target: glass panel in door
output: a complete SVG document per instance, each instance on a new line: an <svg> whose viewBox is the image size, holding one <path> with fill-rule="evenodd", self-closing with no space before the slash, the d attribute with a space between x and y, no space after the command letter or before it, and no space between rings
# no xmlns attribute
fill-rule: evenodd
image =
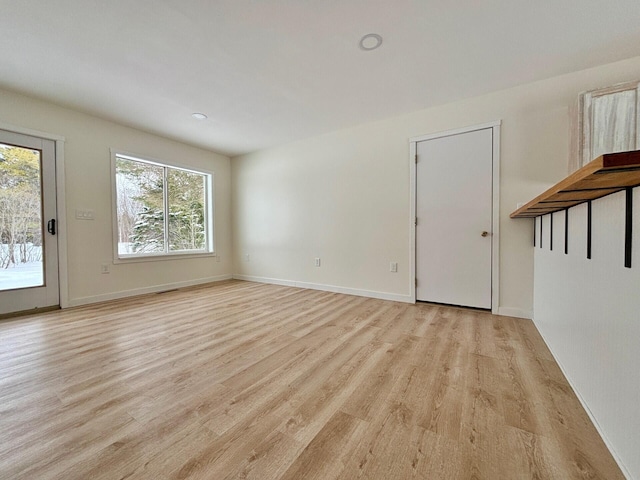
<svg viewBox="0 0 640 480"><path fill-rule="evenodd" d="M8 290L44 286L44 277L42 218L41 151L0 143L0 290Z"/></svg>

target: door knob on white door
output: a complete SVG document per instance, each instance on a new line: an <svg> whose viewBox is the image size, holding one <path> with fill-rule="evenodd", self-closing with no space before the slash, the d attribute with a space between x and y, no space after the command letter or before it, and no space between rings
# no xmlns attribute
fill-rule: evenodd
<svg viewBox="0 0 640 480"><path fill-rule="evenodd" d="M485 231L483 231L481 235L483 237L487 237L489 234L489 232Z"/></svg>

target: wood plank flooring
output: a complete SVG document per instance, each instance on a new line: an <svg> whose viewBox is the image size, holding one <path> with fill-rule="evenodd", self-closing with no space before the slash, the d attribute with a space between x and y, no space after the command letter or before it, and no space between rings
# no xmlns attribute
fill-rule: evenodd
<svg viewBox="0 0 640 480"><path fill-rule="evenodd" d="M362 479L398 480L419 479L624 479L531 321L433 305L414 305L280 286L231 281L222 283L4 321L0 322L0 478L13 480L86 479L257 479L261 480Z"/></svg>

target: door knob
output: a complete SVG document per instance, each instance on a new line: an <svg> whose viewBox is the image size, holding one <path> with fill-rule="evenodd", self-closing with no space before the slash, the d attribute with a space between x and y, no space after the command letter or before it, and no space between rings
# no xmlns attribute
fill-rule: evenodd
<svg viewBox="0 0 640 480"><path fill-rule="evenodd" d="M483 231L481 235L482 237L486 237L490 234L486 231Z"/></svg>

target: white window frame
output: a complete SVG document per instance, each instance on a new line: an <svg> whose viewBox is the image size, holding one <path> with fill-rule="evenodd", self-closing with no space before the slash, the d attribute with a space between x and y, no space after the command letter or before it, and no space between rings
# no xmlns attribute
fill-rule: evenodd
<svg viewBox="0 0 640 480"><path fill-rule="evenodd" d="M178 258L187 258L215 256L215 231L214 224L215 218L214 181L215 175L213 171L160 160L112 148L111 153L112 212L112 220L113 230L112 234L113 252L113 264L168 260L174 260ZM119 233L118 228L116 162L117 158L155 165L161 167L185 171L205 176L205 188L206 248L199 250L168 251L155 253L131 254L120 254L118 250ZM168 213L168 200L165 189L164 194L164 210ZM167 232L165 230L165 246L168 245Z"/></svg>
<svg viewBox="0 0 640 480"><path fill-rule="evenodd" d="M593 100L596 98L631 91L635 92L635 101L628 105L636 122L635 129L635 144L634 148L640 148L640 81L633 81L585 92L580 95L579 128L579 146L577 168L584 166L594 159L593 147L594 128L597 128L599 119L594 118L594 113L592 108Z"/></svg>

